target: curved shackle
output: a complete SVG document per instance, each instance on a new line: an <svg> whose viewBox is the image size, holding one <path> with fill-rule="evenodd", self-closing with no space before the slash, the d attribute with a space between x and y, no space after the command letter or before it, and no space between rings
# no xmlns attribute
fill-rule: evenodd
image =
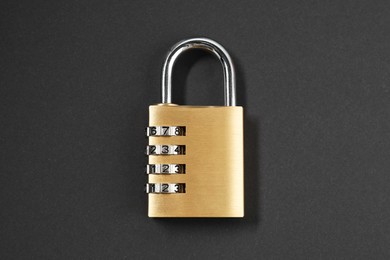
<svg viewBox="0 0 390 260"><path fill-rule="evenodd" d="M235 72L233 63L231 58L227 51L221 45L214 41L210 39L206 38L192 38L179 42L172 47L167 56L164 63L162 73L162 103L171 103L172 87L172 75L173 67L176 61L180 54L188 50L193 49L202 49L210 52L214 54L219 59L221 63L223 68L224 80L224 102L225 106L236 106L236 87Z"/></svg>

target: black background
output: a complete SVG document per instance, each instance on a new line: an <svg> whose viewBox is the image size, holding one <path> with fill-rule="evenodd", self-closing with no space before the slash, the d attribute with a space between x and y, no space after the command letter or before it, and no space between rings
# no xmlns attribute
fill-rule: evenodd
<svg viewBox="0 0 390 260"><path fill-rule="evenodd" d="M1 22L0 49L1 172L0 179L0 255L2 259L68 259L73 258L110 259L194 259L198 258L253 259L390 259L390 5L388 1L322 1L294 3L290 1L27 1L2 1L0 5ZM162 63L169 48L179 40L199 36L210 37L225 46L236 63L238 104L245 107L245 173L246 217L242 219L148 219L147 214L147 198L142 188L148 177L143 173L146 162L144 128L147 124L148 106L160 102L160 80ZM183 54L175 69L173 101L180 104L223 105L222 70L216 58L199 50Z"/></svg>

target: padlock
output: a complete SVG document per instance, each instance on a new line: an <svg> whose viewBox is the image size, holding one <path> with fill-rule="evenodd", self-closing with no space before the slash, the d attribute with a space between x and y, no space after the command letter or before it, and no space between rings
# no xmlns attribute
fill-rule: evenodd
<svg viewBox="0 0 390 260"><path fill-rule="evenodd" d="M146 185L146 191L148 195L148 217L244 217L244 169L243 146L243 107L236 106L235 89L235 72L231 58L225 49L215 41L205 38L194 38L182 41L173 46L166 58L162 73L162 103L149 106L149 125L146 129L146 134L149 138L149 144L146 149L149 161L146 170L149 181ZM225 106L194 106L171 104L172 71L174 64L181 53L191 49L202 49L213 53L222 63L224 75L224 98Z"/></svg>

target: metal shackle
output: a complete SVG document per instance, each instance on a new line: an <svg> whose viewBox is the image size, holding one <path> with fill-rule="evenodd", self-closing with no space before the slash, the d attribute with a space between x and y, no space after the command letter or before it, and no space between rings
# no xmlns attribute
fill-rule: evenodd
<svg viewBox="0 0 390 260"><path fill-rule="evenodd" d="M162 71L162 103L171 103L172 83L172 75L173 67L176 61L180 54L188 50L193 49L202 49L208 51L212 53L219 59L221 63L223 68L224 80L224 106L236 106L236 87L235 72L233 63L231 58L227 51L221 45L214 41L210 39L206 38L192 38L190 39L184 40L174 45L169 52L165 60Z"/></svg>

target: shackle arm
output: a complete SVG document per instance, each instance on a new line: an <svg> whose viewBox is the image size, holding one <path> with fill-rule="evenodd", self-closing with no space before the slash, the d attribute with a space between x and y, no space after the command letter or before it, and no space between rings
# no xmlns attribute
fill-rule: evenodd
<svg viewBox="0 0 390 260"><path fill-rule="evenodd" d="M187 50L194 49L202 49L208 51L212 53L218 58L221 63L223 68L224 82L224 106L236 106L236 87L235 72L233 63L231 58L227 51L219 44L211 39L205 38L193 38L191 39L184 40L174 45L168 54L164 63L162 73L162 103L171 103L172 89L172 75L173 67L179 55Z"/></svg>

